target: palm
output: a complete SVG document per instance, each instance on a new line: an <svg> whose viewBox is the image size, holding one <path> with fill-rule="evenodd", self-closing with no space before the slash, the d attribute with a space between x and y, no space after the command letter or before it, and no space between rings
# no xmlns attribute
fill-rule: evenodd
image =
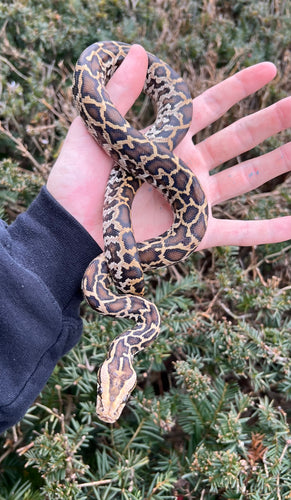
<svg viewBox="0 0 291 500"><path fill-rule="evenodd" d="M206 193L210 208L214 205L248 191L262 184L266 181L291 169L291 142L267 155L255 159L210 176L210 171L220 164L252 148L268 137L291 126L291 98L287 98L264 110L242 119L194 146L192 140L192 136L220 117L233 105L243 98L259 89L273 78L276 71L271 63L262 63L243 71L205 92L193 101L193 119L189 132L175 151L188 165L199 179ZM60 203L79 220L102 247L102 211L104 191L111 166L111 161L96 144L87 132L81 121L78 117L72 125L60 156L49 178L48 188ZM225 244L248 245L286 240L291 237L291 216L267 221L239 221L214 219L210 213L208 228L199 249ZM166 202L157 191L145 183L137 194L133 206L133 224L137 240L140 241L159 234L170 226L172 218L172 213ZM109 83L108 89L113 101L117 102L120 112L125 113L139 94L144 81L147 59L142 47L135 46L131 53ZM139 69L137 73L137 60Z"/></svg>

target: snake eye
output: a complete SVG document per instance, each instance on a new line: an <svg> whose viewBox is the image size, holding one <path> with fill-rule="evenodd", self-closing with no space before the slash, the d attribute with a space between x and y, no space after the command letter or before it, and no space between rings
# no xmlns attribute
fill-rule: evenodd
<svg viewBox="0 0 291 500"><path fill-rule="evenodd" d="M126 404L128 401L130 397L130 394L126 394L128 395L125 395L122 401L122 404Z"/></svg>

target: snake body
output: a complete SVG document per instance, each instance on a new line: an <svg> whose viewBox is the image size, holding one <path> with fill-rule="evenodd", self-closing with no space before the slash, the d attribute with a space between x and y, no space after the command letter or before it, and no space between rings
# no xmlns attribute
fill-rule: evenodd
<svg viewBox="0 0 291 500"><path fill-rule="evenodd" d="M143 91L154 101L157 111L155 121L145 134L132 127L126 119L122 117L113 104L105 88L107 82L128 53L130 46L119 42L99 42L88 47L81 55L76 65L73 86L73 93L75 104L88 130L115 162L106 187L103 215L104 252L91 262L85 272L82 283L84 297L90 305L101 314L135 320L135 326L115 338L109 348L106 359L98 371L97 414L102 421L113 423L118 419L136 383L136 374L132 364L134 355L150 345L159 334L160 318L156 306L144 298L144 271L172 264L185 259L196 249L206 230L208 211L206 197L197 179L189 168L172 151L187 133L192 115L192 101L186 85L172 68L152 54L148 53L148 69ZM172 206L174 218L171 228L160 236L141 243L135 241L131 223L131 205L137 190L144 181L159 189Z"/></svg>

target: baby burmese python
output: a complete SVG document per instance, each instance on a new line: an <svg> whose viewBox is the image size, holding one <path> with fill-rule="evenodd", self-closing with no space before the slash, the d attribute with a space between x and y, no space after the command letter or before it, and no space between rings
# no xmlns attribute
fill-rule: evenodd
<svg viewBox="0 0 291 500"><path fill-rule="evenodd" d="M186 258L196 249L206 230L208 211L206 197L197 179L189 168L172 152L187 132L192 116L192 101L186 85L178 74L170 67L152 54L148 53L148 69L143 91L151 98L156 107L156 120L145 134L132 127L126 119L122 117L113 104L105 88L107 82L128 53L130 46L123 43L110 41L93 44L82 53L76 65L73 86L74 102L88 130L115 162L106 188L103 216L104 252L90 263L83 277L82 287L85 298L92 308L102 314L134 320L135 326L115 338L109 348L107 356L98 373L97 415L102 420L111 424L118 419L136 383L136 374L132 365L133 356L151 344L159 332L160 318L156 306L142 297L144 289L143 271L170 265ZM135 242L131 224L131 205L136 192L144 181L159 189L172 206L174 220L170 229L159 237L140 243Z"/></svg>

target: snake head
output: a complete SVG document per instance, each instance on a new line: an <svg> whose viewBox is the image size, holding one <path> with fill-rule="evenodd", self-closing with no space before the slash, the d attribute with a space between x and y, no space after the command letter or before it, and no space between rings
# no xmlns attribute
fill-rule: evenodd
<svg viewBox="0 0 291 500"><path fill-rule="evenodd" d="M109 423L113 423L118 420L128 400L131 393L136 385L136 374L132 366L130 357L126 356L112 356L103 363L98 372L98 384L97 397L96 412L100 420Z"/></svg>

